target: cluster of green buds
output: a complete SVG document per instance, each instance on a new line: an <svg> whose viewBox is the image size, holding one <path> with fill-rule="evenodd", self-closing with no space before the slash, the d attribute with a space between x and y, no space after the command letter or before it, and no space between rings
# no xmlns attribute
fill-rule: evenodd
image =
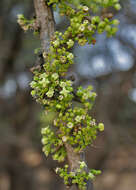
<svg viewBox="0 0 136 190"><path fill-rule="evenodd" d="M68 169L68 165L65 165L64 168L56 168L56 173L58 173L60 177L62 177L64 179L64 183L68 186L72 186L70 185L73 184L78 185L79 189L85 190L86 188L87 182L88 180L92 180L96 177L94 176L101 174L101 171L97 170L93 170L87 171L87 166L85 162L83 161L79 163L79 167L76 171L72 172L74 171L69 172Z"/></svg>
<svg viewBox="0 0 136 190"><path fill-rule="evenodd" d="M50 153L51 154L53 155L53 159L58 161L60 162L64 161L65 157L66 157L66 153L63 143L62 139L56 137L55 133L51 129L48 125L47 127L42 128L41 133L43 137L42 140L43 147L43 151L47 157Z"/></svg>
<svg viewBox="0 0 136 190"><path fill-rule="evenodd" d="M120 8L119 0L48 0L48 5L52 5L55 9L56 5L59 9L60 15L66 15L70 22L68 27L64 33L56 31L50 43L49 53L43 52L44 63L41 70L35 70L33 80L30 85L32 89L31 93L34 98L44 107L46 111L52 111L56 113L56 119L54 119L52 126L43 127L41 132L42 134L43 152L47 155L52 154L54 160L58 160L60 162L65 160L67 153L65 146L66 143L73 147L74 153L80 153L90 144L95 140L98 132L104 130L104 126L103 123L98 123L91 117L89 113L94 103L96 95L93 91L92 85L85 88L81 86L76 89L73 86L73 81L67 79L66 77L68 69L72 63L74 65L74 54L72 53L72 49L76 43L82 46L86 44L94 45L96 42L96 33L100 34L106 32L108 37L113 36L117 31L118 20L111 17L101 15L102 10L109 7L113 7L118 11ZM89 179L93 179L95 175L99 174L101 172L95 170L85 171L86 164L81 161L79 169L75 172L69 172L67 164L64 168L59 168L55 171L64 179L65 184L69 185L70 182L78 185L80 189L85 189L86 183ZM23 15L18 15L18 22L25 31L31 28L34 22L34 20L29 21L25 19Z"/></svg>
<svg viewBox="0 0 136 190"><path fill-rule="evenodd" d="M81 6L84 5L82 6L87 6L91 11L95 13L99 11L100 9L104 7L105 8L109 7L113 7L117 10L120 10L121 8L119 1L120 0L89 0L91 1L87 0L49 0L48 3L49 5L53 5L53 6L55 9L58 4L61 7L65 7L65 4L72 4L72 7L76 8Z"/></svg>
<svg viewBox="0 0 136 190"><path fill-rule="evenodd" d="M59 78L59 74L57 73L51 73L51 74L43 72L44 73L36 73L35 77L34 75L34 79L30 84L33 89L31 92L32 96L40 103L45 106L48 110L63 111L68 107L71 105L71 101L73 97L72 90L73 92L72 83L70 80L62 79Z"/></svg>
<svg viewBox="0 0 136 190"><path fill-rule="evenodd" d="M18 17L18 23L24 31L29 31L27 30L33 29L34 24L35 20L34 19L30 20L27 20L24 16L23 14L19 14Z"/></svg>

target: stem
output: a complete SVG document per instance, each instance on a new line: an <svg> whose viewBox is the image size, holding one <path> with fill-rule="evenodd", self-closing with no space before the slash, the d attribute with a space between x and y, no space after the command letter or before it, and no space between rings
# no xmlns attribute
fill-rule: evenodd
<svg viewBox="0 0 136 190"><path fill-rule="evenodd" d="M47 6L46 2L44 1L46 0L34 0L34 5L36 13L36 20L37 18L36 23L37 25L40 30L40 35L41 43L43 51L48 52L49 50L50 45L50 41L54 33L55 28L54 23L53 13L52 12L51 7Z"/></svg>
<svg viewBox="0 0 136 190"><path fill-rule="evenodd" d="M50 40L52 39L55 29L53 14L51 8L52 7L47 6L45 0L34 0L34 5L36 13L36 24L37 26L40 30L40 38L41 40L42 50L48 53L50 45ZM79 162L84 161L85 161L85 158L84 153L75 153L74 148L70 145L66 143L65 142L65 146L67 153L67 157L69 165L70 171L75 171L79 168L80 164ZM92 184L91 181L87 183L87 185L86 190L93 190ZM73 189L73 185L72 184L69 188L69 190L71 190ZM78 189L77 187L76 189ZM87 168L86 169L87 171Z"/></svg>

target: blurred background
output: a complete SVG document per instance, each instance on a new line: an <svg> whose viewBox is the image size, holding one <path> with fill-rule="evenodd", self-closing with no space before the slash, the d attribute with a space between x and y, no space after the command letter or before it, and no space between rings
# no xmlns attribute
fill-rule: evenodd
<svg viewBox="0 0 136 190"><path fill-rule="evenodd" d="M94 183L95 190L135 190L136 186L136 0L121 0L122 9L119 13L115 13L115 17L120 19L119 31L115 37L107 39L105 34L97 36L97 42L95 46L89 45L82 47L75 47L74 51L76 55L75 65L70 70L77 75L77 85L81 85L86 86L91 83L98 95L94 107L91 114L99 121L105 123L105 132L100 134L92 146L87 149L86 156L89 168L102 169L102 175L98 176ZM56 176L54 170L58 163L53 161L51 157L47 158L43 155L40 137L40 116L43 109L31 98L29 83L32 79L32 75L29 70L35 63L36 57L33 50L41 45L39 39L30 32L26 34L21 30L17 23L17 14L22 13L29 19L34 13L32 0L24 0L20 1L16 0L0 0L0 190L53 190L57 189L61 190L65 189L62 180ZM58 30L62 30L67 21L63 18L60 18L57 12L54 12ZM46 119L48 124L53 116L52 114Z"/></svg>

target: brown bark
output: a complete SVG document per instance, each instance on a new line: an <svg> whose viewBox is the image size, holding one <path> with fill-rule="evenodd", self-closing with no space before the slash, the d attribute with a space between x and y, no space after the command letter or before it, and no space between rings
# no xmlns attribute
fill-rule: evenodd
<svg viewBox="0 0 136 190"><path fill-rule="evenodd" d="M49 50L50 45L50 41L52 38L55 30L53 14L52 13L51 7L50 7L46 4L45 0L34 0L34 4L36 13L36 26L40 31L40 37L42 46L42 50L46 52L50 51ZM73 147L70 145L66 143L65 145L67 153L67 157L69 164L70 167L70 171L75 171L79 168L80 164L79 162L81 161L85 161L83 153L75 153ZM86 190L92 190L92 184L91 182L89 183L88 181ZM75 186L71 185L69 188L71 190L72 190L74 186L74 189L79 189ZM87 171L87 168L86 169Z"/></svg>
<svg viewBox="0 0 136 190"><path fill-rule="evenodd" d="M50 40L52 37L54 33L55 28L54 25L54 20L51 8L45 3L45 0L34 0L34 4L36 13L36 20L37 18L36 22L37 26L40 30L40 37L43 51L48 52L50 45Z"/></svg>

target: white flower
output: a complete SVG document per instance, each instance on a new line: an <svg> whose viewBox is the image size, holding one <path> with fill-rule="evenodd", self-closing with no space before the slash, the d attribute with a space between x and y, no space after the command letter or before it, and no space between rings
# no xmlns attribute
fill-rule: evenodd
<svg viewBox="0 0 136 190"><path fill-rule="evenodd" d="M62 88L66 86L67 85L66 82L62 82L61 80L60 85Z"/></svg>
<svg viewBox="0 0 136 190"><path fill-rule="evenodd" d="M66 142L67 141L67 137L65 136L63 136L62 139L63 142Z"/></svg>
<svg viewBox="0 0 136 190"><path fill-rule="evenodd" d="M82 116L79 116L79 115L75 117L75 119L78 123L79 122L82 120Z"/></svg>
<svg viewBox="0 0 136 190"><path fill-rule="evenodd" d="M80 168L82 168L87 167L86 163L83 161L78 163L80 163Z"/></svg>
<svg viewBox="0 0 136 190"><path fill-rule="evenodd" d="M96 125L95 121L90 121L90 123L93 127L94 126Z"/></svg>
<svg viewBox="0 0 136 190"><path fill-rule="evenodd" d="M66 90L66 88L62 88L64 89L59 93L62 94L66 97L67 97L67 96L69 92L70 91Z"/></svg>
<svg viewBox="0 0 136 190"><path fill-rule="evenodd" d="M89 9L87 6L83 6L83 10L87 12Z"/></svg>
<svg viewBox="0 0 136 190"><path fill-rule="evenodd" d="M53 79L56 80L60 77L59 76L58 73L54 73L52 76Z"/></svg>
<svg viewBox="0 0 136 190"><path fill-rule="evenodd" d="M47 78L43 78L39 83L45 88L50 82L49 81Z"/></svg>
<svg viewBox="0 0 136 190"><path fill-rule="evenodd" d="M60 95L59 98L59 100L62 100L64 98L63 95Z"/></svg>
<svg viewBox="0 0 136 190"><path fill-rule="evenodd" d="M40 78L47 78L48 76L46 73L42 73L40 76Z"/></svg>
<svg viewBox="0 0 136 190"><path fill-rule="evenodd" d="M71 53L70 52L67 56L68 59L72 60L74 57L75 56Z"/></svg>
<svg viewBox="0 0 136 190"><path fill-rule="evenodd" d="M41 129L41 134L46 134L49 130L49 126L46 127Z"/></svg>
<svg viewBox="0 0 136 190"><path fill-rule="evenodd" d="M32 88L36 87L36 82L34 81L33 80L30 84L30 85Z"/></svg>
<svg viewBox="0 0 136 190"><path fill-rule="evenodd" d="M61 169L57 167L55 170L56 173L59 173L57 172Z"/></svg>
<svg viewBox="0 0 136 190"><path fill-rule="evenodd" d="M48 139L46 138L42 138L41 142L42 142L43 145L46 145L48 143Z"/></svg>
<svg viewBox="0 0 136 190"><path fill-rule="evenodd" d="M70 122L67 124L68 128L73 128L73 124L74 123Z"/></svg>
<svg viewBox="0 0 136 190"><path fill-rule="evenodd" d="M74 41L70 39L67 43L68 47L72 47L74 45Z"/></svg>
<svg viewBox="0 0 136 190"><path fill-rule="evenodd" d="M44 98L42 102L44 103L42 104L47 104L49 102L45 99Z"/></svg>
<svg viewBox="0 0 136 190"><path fill-rule="evenodd" d="M82 33L85 29L85 26L83 25L82 24L79 28L79 29Z"/></svg>
<svg viewBox="0 0 136 190"><path fill-rule="evenodd" d="M45 94L49 97L52 97L54 93L54 89L52 88L50 88L48 92Z"/></svg>
<svg viewBox="0 0 136 190"><path fill-rule="evenodd" d="M47 53L45 52L43 52L43 58L46 59L47 57Z"/></svg>
<svg viewBox="0 0 136 190"><path fill-rule="evenodd" d="M83 20L85 21L82 23L87 24L90 22L88 20Z"/></svg>

